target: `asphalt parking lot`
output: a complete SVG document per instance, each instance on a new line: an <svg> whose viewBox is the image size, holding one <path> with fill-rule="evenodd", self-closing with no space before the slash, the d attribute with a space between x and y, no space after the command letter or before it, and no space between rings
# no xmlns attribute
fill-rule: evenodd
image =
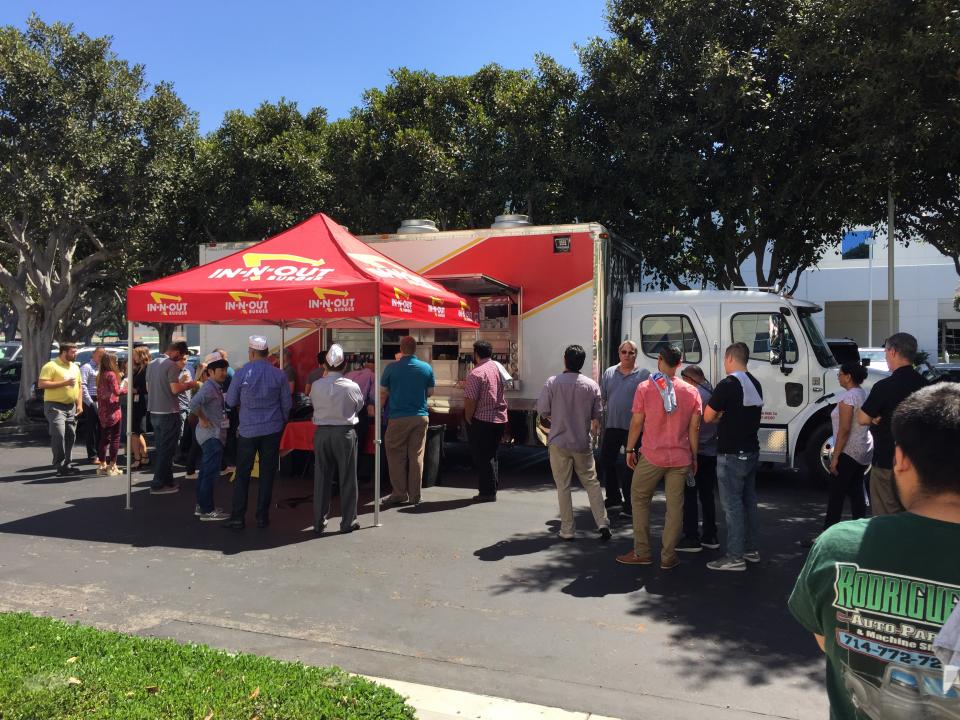
<svg viewBox="0 0 960 720"><path fill-rule="evenodd" d="M598 543L582 489L575 494L580 538L571 544L557 541L558 505L543 453L512 449L505 453L500 501L476 506L461 451L451 447L441 486L425 490L422 506L384 511L382 527L372 528L371 487L361 491L363 531L315 537L311 530L310 482L286 478L276 496L295 500L274 511L270 528L234 532L194 520L192 482L175 496L149 496L144 475L135 475L134 510L124 511L125 478L52 476L43 437L0 437L0 610L23 610L141 634L159 635L315 663L334 663L353 671L624 718L821 718L828 713L822 685L823 661L813 639L790 618L785 602L806 553L797 542L820 527L824 497L794 472L764 472L760 478L763 562L744 573L712 573L703 566L715 553L685 556L674 571L620 566L613 557L631 546L630 522L618 518L610 545ZM224 480L217 488L218 505L228 505L230 488ZM659 533L663 499L654 502L654 531Z"/></svg>

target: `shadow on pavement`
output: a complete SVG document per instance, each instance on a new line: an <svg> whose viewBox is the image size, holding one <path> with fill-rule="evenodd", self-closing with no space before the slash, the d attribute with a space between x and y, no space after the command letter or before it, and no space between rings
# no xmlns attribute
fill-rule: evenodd
<svg viewBox="0 0 960 720"><path fill-rule="evenodd" d="M492 589L493 594L562 592L576 599L600 598L610 595L629 595L634 616L666 624L675 650L672 661L678 673L699 684L721 681L736 674L752 685L763 685L785 676L814 687L822 686L823 658L812 637L788 613L786 602L806 555L798 541L816 532L822 523L823 503L800 501L802 480L794 473L760 476L761 562L740 573L710 571L705 562L720 556L720 550L681 555L681 567L668 571L660 570L658 561L650 566L626 566L615 562L616 555L632 549L633 537L629 520L610 512L614 539L605 545L596 542L589 508L576 507L578 538L575 542L559 542L556 538L556 520L549 523L551 531L517 534L473 553L479 561L498 561L510 556L529 556L531 564L507 571ZM661 494L654 501L651 530L655 562L659 560L664 504ZM581 494L575 504L584 503L585 497Z"/></svg>

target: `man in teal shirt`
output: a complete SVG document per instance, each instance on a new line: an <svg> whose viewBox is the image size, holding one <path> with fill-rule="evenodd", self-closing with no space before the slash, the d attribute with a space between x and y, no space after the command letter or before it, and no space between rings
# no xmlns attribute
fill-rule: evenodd
<svg viewBox="0 0 960 720"><path fill-rule="evenodd" d="M406 503L419 505L428 419L427 398L434 393L435 379L431 366L415 357L416 341L410 335L400 339L401 357L384 370L381 380L382 401L386 404L389 418L384 440L392 492L384 502L385 506Z"/></svg>
<svg viewBox="0 0 960 720"><path fill-rule="evenodd" d="M960 600L960 564L956 551L960 546L960 392L960 385L944 383L917 391L899 404L891 419L895 449L892 469L905 512L836 524L821 534L811 551L788 603L792 614L814 636L826 655L828 695L834 720L879 720L883 718L955 718L960 707L960 692L955 686L943 691L943 667L933 652L932 642Z"/></svg>

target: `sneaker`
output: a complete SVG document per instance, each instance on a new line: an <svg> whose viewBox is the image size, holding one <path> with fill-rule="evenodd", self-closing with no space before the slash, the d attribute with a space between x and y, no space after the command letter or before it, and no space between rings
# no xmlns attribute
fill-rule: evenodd
<svg viewBox="0 0 960 720"><path fill-rule="evenodd" d="M567 542L571 542L575 540L577 536L573 535L567 536L558 533L558 537L559 537L561 541Z"/></svg>
<svg viewBox="0 0 960 720"><path fill-rule="evenodd" d="M401 496L391 495L381 500L381 507L386 508L408 503L407 499Z"/></svg>
<svg viewBox="0 0 960 720"><path fill-rule="evenodd" d="M692 538L688 538L684 537L677 545L675 550L678 552L697 553L702 551L703 547L700 541Z"/></svg>
<svg viewBox="0 0 960 720"><path fill-rule="evenodd" d="M621 510L621 515L629 518L633 518L632 511L632 507L624 505Z"/></svg>
<svg viewBox="0 0 960 720"><path fill-rule="evenodd" d="M703 538L700 544L705 548L714 550L720 548L720 544L716 536L709 536Z"/></svg>
<svg viewBox="0 0 960 720"><path fill-rule="evenodd" d="M348 534L355 531L359 530L361 526L359 521L355 520L351 525L346 528L341 528L340 533L343 534Z"/></svg>
<svg viewBox="0 0 960 720"><path fill-rule="evenodd" d="M743 559L726 557L706 563L708 569L721 571L745 571L746 565Z"/></svg>
<svg viewBox="0 0 960 720"><path fill-rule="evenodd" d="M661 561L660 568L662 570L671 570L679 566L680 562L678 558L674 557L671 561Z"/></svg>
<svg viewBox="0 0 960 720"><path fill-rule="evenodd" d="M625 554L617 556L616 559L617 563L632 565L651 565L653 561L651 556L637 556L633 550Z"/></svg>
<svg viewBox="0 0 960 720"><path fill-rule="evenodd" d="M194 472L185 474L184 479L189 480L194 480L198 479L198 472Z"/></svg>
<svg viewBox="0 0 960 720"><path fill-rule="evenodd" d="M761 558L759 552L755 550L745 551L743 557L744 560L751 563L759 563Z"/></svg>
<svg viewBox="0 0 960 720"><path fill-rule="evenodd" d="M177 493L180 489L178 485L167 485L159 487L150 487L150 495L160 495Z"/></svg>
<svg viewBox="0 0 960 720"><path fill-rule="evenodd" d="M199 517L203 514L203 513L198 503L197 505L196 503L194 512L194 516Z"/></svg>
<svg viewBox="0 0 960 720"><path fill-rule="evenodd" d="M217 508L208 513L203 513L198 516L201 521L223 521L229 519L229 514Z"/></svg>
<svg viewBox="0 0 960 720"><path fill-rule="evenodd" d="M602 527L599 529L600 543L607 543L611 539L612 535L609 527Z"/></svg>

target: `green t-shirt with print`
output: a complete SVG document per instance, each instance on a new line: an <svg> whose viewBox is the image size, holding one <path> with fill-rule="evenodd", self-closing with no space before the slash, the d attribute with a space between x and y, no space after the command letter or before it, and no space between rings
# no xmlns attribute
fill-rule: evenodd
<svg viewBox="0 0 960 720"><path fill-rule="evenodd" d="M954 687L946 696L942 691L942 668L932 651L932 642L960 598L960 524L934 520L907 513L839 523L824 532L813 547L791 595L788 608L809 632L824 636L827 668L826 680L832 718L839 720L880 720L888 718L955 718L960 710L960 696Z"/></svg>

